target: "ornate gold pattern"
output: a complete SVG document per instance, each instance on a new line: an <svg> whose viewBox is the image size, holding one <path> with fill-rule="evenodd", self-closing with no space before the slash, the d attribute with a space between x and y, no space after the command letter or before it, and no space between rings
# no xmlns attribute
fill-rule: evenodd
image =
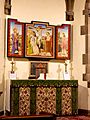
<svg viewBox="0 0 90 120"><path fill-rule="evenodd" d="M19 115L30 115L30 88L28 87L20 87L19 92Z"/></svg>
<svg viewBox="0 0 90 120"><path fill-rule="evenodd" d="M71 115L72 113L72 105L71 92L71 87L62 87L61 91L62 89L62 115L68 115L66 114Z"/></svg>
<svg viewBox="0 0 90 120"><path fill-rule="evenodd" d="M37 88L36 92L37 90L36 95L36 113L45 112L55 114L56 112L56 88L54 87L37 87Z"/></svg>

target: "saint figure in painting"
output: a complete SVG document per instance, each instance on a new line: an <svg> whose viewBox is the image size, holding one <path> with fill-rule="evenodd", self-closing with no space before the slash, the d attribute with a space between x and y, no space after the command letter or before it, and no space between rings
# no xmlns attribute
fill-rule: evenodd
<svg viewBox="0 0 90 120"><path fill-rule="evenodd" d="M31 43L32 49L33 54L38 55L39 53L39 49L36 43L36 35L35 31L32 31L32 34L30 39Z"/></svg>
<svg viewBox="0 0 90 120"><path fill-rule="evenodd" d="M63 56L67 56L67 42L66 38L65 33L62 33L62 41L61 45L62 53Z"/></svg>
<svg viewBox="0 0 90 120"><path fill-rule="evenodd" d="M46 34L46 42L45 49L46 53L50 56L51 56L52 52L52 35L51 37L50 32L47 31ZM49 54L50 54L50 55L49 55Z"/></svg>
<svg viewBox="0 0 90 120"><path fill-rule="evenodd" d="M13 32L11 36L12 42L12 54L16 54L20 51L18 51L19 37L19 33L16 27L14 27L13 30Z"/></svg>
<svg viewBox="0 0 90 120"><path fill-rule="evenodd" d="M28 31L27 38L28 42L27 43L27 50L28 48L27 53L27 54L31 55L29 54L34 55L38 55L39 53L39 49L36 43L36 35L35 31L33 31L29 29Z"/></svg>

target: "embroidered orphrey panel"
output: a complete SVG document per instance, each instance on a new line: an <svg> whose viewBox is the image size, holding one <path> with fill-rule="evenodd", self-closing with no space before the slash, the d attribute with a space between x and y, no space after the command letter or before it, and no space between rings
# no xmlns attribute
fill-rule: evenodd
<svg viewBox="0 0 90 120"><path fill-rule="evenodd" d="M54 87L37 87L36 92L36 113L44 112L49 113L55 114L56 112L56 88Z"/></svg>
<svg viewBox="0 0 90 120"><path fill-rule="evenodd" d="M19 90L19 115L30 115L30 88L28 87L20 87Z"/></svg>
<svg viewBox="0 0 90 120"><path fill-rule="evenodd" d="M72 105L71 92L71 87L62 87L61 92L62 90L62 104L61 102L62 108L62 115L71 115L72 113Z"/></svg>

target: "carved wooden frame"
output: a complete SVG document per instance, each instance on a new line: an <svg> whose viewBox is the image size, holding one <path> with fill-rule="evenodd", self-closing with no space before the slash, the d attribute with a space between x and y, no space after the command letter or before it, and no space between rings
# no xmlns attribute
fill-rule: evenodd
<svg viewBox="0 0 90 120"><path fill-rule="evenodd" d="M24 57L24 23L19 22L17 19L13 19L9 18L7 20L8 27L7 25L7 56L10 57ZM14 34L13 32L17 30L18 32ZM17 43L17 47L16 45ZM15 37L16 36L18 37Z"/></svg>
<svg viewBox="0 0 90 120"><path fill-rule="evenodd" d="M29 23L26 23L25 26L25 57L36 58L55 58L55 27L51 25L50 26L48 22L47 22L31 21L33 22ZM47 39L47 36L50 36L50 39Z"/></svg>

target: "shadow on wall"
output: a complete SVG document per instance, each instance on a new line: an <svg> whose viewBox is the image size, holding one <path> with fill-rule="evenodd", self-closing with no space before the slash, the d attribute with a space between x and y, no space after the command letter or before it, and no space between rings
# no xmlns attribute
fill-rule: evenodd
<svg viewBox="0 0 90 120"><path fill-rule="evenodd" d="M78 87L78 109L87 110L88 110L88 88L86 87L84 87L80 85Z"/></svg>
<svg viewBox="0 0 90 120"><path fill-rule="evenodd" d="M1 82L0 84L0 112L3 111L3 100L4 102L3 97L3 87L2 89L3 86Z"/></svg>

